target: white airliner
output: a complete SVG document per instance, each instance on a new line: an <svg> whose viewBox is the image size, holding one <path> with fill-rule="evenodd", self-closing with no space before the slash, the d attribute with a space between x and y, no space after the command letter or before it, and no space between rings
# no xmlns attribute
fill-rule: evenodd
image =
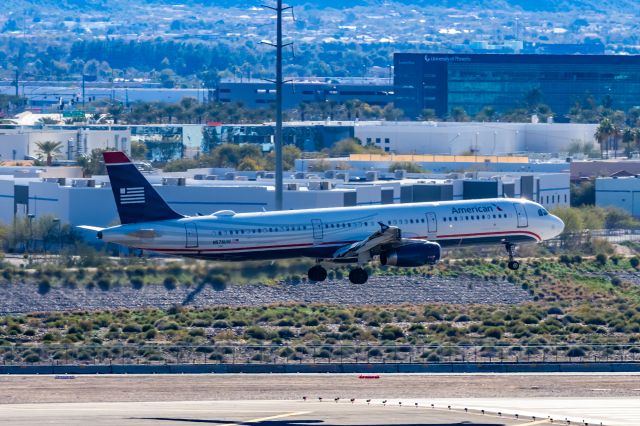
<svg viewBox="0 0 640 426"><path fill-rule="evenodd" d="M104 241L165 254L203 259L239 261L306 257L316 259L317 263L307 272L311 281L324 281L328 274L324 266L349 263L355 265L348 277L353 283L362 284L368 280L368 273L361 267L377 258L384 266L413 267L434 264L440 260L442 247L494 244L503 244L509 257L508 267L516 271L520 265L514 258L514 247L516 243L539 242L558 236L564 229L563 222L540 205L527 200L506 198L351 207L251 213L237 213L227 210L214 213L209 216L184 216L171 209L127 157L122 152L105 152L104 157L122 225L107 228L83 227L97 232L97 237Z"/></svg>

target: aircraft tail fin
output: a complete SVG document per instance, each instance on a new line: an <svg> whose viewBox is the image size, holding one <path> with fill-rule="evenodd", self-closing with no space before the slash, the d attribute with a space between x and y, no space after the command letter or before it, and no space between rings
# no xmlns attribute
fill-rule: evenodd
<svg viewBox="0 0 640 426"><path fill-rule="evenodd" d="M103 153L121 224L125 224L178 219L184 217L176 212L169 206L137 168L123 152L114 151Z"/></svg>

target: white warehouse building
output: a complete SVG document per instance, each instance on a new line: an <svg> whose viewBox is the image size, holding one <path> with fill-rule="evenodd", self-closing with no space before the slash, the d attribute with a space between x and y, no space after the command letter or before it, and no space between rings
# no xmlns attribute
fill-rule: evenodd
<svg viewBox="0 0 640 426"><path fill-rule="evenodd" d="M623 209L637 218L640 218L640 177L636 176L622 176L620 177L605 177L596 179L596 206L601 207L611 207Z"/></svg>
<svg viewBox="0 0 640 426"><path fill-rule="evenodd" d="M572 144L579 143L583 145L587 143L595 143L596 124L554 123L440 122L362 122L355 125L355 137L361 140L363 144L377 146L385 151L400 154L432 154L461 155L465 153L472 153L478 155L505 155L524 152L543 153L556 153L567 152Z"/></svg>
<svg viewBox="0 0 640 426"><path fill-rule="evenodd" d="M120 150L129 154L131 147L131 129L124 127L107 127L101 128L93 127L89 128L66 126L58 128L51 126L44 129L40 129L28 126L8 126L4 128L0 127L0 161L19 161L32 157L36 158L40 155L37 143L50 141L62 143L60 153L55 158L59 160L75 160L79 156L90 153L95 149L111 149Z"/></svg>
<svg viewBox="0 0 640 426"><path fill-rule="evenodd" d="M319 208L502 197L522 197L537 201L549 208L569 206L569 175L565 173L547 174L509 174L483 173L413 177L399 176L396 180L381 176L369 180L337 174L329 177L298 173L285 178L284 209ZM106 176L98 176L92 179L51 177L47 178L3 176L0 182L0 222L11 223L15 215L31 214L37 217L52 215L65 224L78 225L107 226L117 224L118 218L112 191ZM239 172L214 175L212 169L205 175L200 170L183 173L148 176L149 180L172 208L185 215L206 215L223 209L239 212L273 211L275 197L272 177L258 177L255 172L243 174Z"/></svg>

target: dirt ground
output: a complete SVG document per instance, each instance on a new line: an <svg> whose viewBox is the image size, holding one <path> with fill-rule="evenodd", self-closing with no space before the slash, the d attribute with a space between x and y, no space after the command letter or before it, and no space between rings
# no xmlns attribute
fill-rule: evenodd
<svg viewBox="0 0 640 426"><path fill-rule="evenodd" d="M360 399L371 398L490 398L609 397L640 397L640 375L387 375L381 375L379 379L364 379L354 375L152 375L70 376L75 378L63 378L51 376L0 376L0 404L18 403L89 402L233 400L296 400L306 396L310 399L339 397Z"/></svg>

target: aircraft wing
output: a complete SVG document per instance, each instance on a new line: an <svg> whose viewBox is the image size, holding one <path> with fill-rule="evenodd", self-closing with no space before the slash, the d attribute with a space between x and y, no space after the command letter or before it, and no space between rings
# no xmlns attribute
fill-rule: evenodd
<svg viewBox="0 0 640 426"><path fill-rule="evenodd" d="M333 259L342 259L359 258L363 256L370 257L370 252L377 251L384 246L397 244L401 242L401 232L400 228L393 226L389 226L381 222L379 222L381 229L372 234L365 239L340 248L333 254Z"/></svg>

